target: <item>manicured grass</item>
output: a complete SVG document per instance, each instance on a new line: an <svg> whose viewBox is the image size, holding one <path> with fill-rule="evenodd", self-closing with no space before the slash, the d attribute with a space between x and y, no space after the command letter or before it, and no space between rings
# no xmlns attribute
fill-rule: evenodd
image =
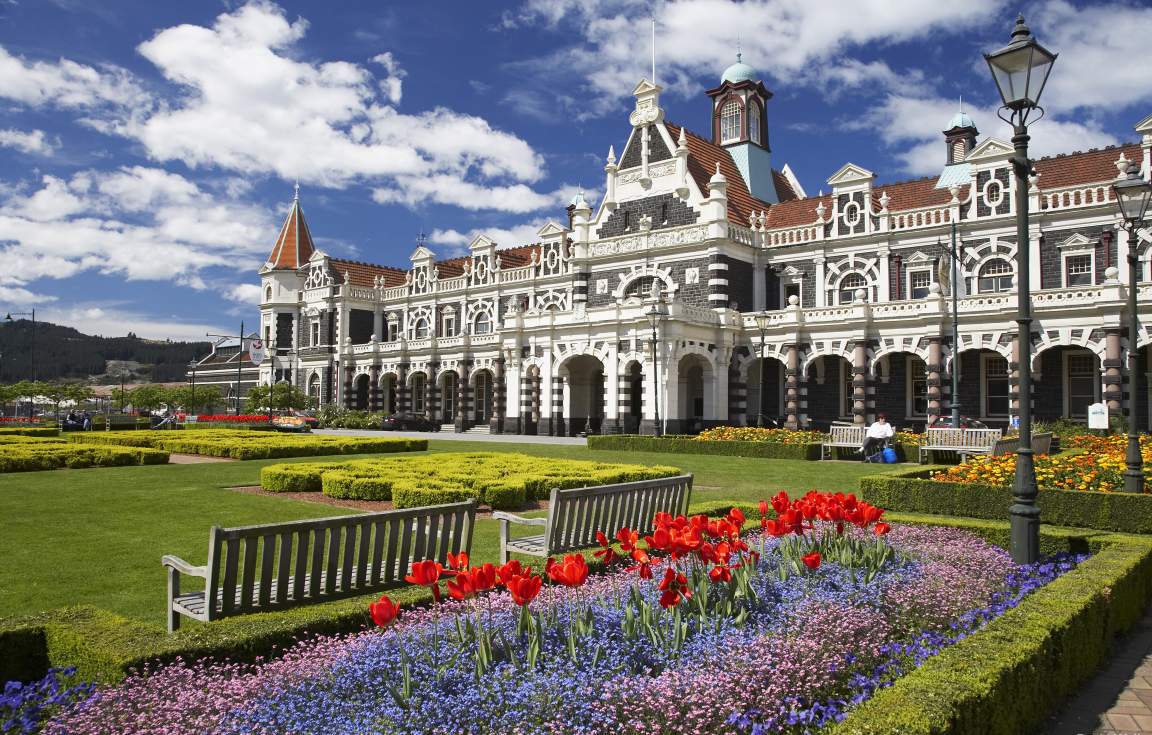
<svg viewBox="0 0 1152 735"><path fill-rule="evenodd" d="M40 612L68 605L89 604L157 625L162 623L166 577L159 561L163 554L176 554L197 565L206 562L208 531L212 525L232 526L348 514L355 511L284 497L246 495L226 489L231 486L259 484L260 467L293 460L278 459L242 462L49 471L0 476L0 613L0 617ZM585 447L432 441L430 452L513 451L532 455L650 465L671 464L695 475L694 503L712 500L760 500L783 488L795 493L812 489L854 491L861 476L887 469L873 465L633 452L589 451ZM497 523L482 519L477 525L472 549L477 560L497 560Z"/></svg>

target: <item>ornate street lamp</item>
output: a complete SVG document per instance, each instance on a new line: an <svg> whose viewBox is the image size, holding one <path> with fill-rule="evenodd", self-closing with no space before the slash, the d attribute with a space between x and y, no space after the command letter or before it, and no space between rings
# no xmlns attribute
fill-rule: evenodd
<svg viewBox="0 0 1152 735"><path fill-rule="evenodd" d="M1032 161L1028 157L1028 120L1038 110L1043 115L1039 101L1056 56L1037 43L1020 14L1017 20L1008 46L985 56L1003 102L999 117L1013 126L1015 155L1012 159L1016 186L1017 266L1018 313L1019 435L1016 472L1013 492L1014 502L1010 509L1011 551L1014 561L1019 564L1032 563L1038 559L1040 511L1035 502L1038 493L1031 438L1031 400L1032 396L1031 355L1030 251L1028 226L1029 206L1029 178L1033 171Z"/></svg>
<svg viewBox="0 0 1152 735"><path fill-rule="evenodd" d="M651 327L651 335L650 342L653 365L654 411L655 424L654 429L655 436L663 436L663 429L660 414L660 405L659 382L657 347L658 343L658 326L667 312L662 301L658 299L645 314Z"/></svg>
<svg viewBox="0 0 1152 735"><path fill-rule="evenodd" d="M756 325L759 331L760 341L760 354L761 362L759 370L759 394L757 422L757 426L762 428L764 425L764 396L766 383L765 378L765 346L766 332L769 322L769 316L765 313L761 312L754 317Z"/></svg>
<svg viewBox="0 0 1152 735"><path fill-rule="evenodd" d="M1128 233L1127 261L1129 272L1127 296L1128 324L1128 370L1130 386L1129 397L1128 438L1124 479L1125 492L1143 493L1145 483L1139 433L1136 423L1136 398L1139 324L1137 315L1138 257L1140 239L1138 233L1139 228L1145 223L1152 198L1152 185L1142 177L1137 163L1129 162L1126 173L1121 174L1112 187L1122 219L1122 226Z"/></svg>

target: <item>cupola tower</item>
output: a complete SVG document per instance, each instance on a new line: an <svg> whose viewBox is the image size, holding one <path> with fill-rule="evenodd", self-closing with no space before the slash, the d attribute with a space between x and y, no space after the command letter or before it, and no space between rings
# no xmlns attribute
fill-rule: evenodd
<svg viewBox="0 0 1152 735"><path fill-rule="evenodd" d="M738 53L736 62L724 70L719 86L706 92L712 103L712 141L727 149L744 178L752 195L764 201L777 202L777 196L772 172L766 109L766 105L772 94L758 79L758 74L752 67L742 62L742 54Z"/></svg>

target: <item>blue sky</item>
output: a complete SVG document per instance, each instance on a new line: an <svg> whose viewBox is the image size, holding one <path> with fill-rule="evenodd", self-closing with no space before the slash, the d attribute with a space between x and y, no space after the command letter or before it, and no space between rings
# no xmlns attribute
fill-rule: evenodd
<svg viewBox="0 0 1152 735"><path fill-rule="evenodd" d="M1034 151L1045 155L1135 140L1132 125L1152 111L1152 77L1146 68L1146 39L1152 37L1152 7L1147 3L1106 3L903 0L783 0L737 3L720 0L532 0L500 3L361 0L182 0L0 0L0 310L37 309L38 317L99 334L191 338L256 319L257 270L270 250L299 178L303 208L319 246L333 255L404 266L421 230L443 256L458 254L479 231L505 246L525 244L544 221L563 218L563 206L580 186L595 196L603 186L603 161L610 143L619 149L629 130L630 90L650 69L649 15L657 21L657 73L668 118L704 132L710 111L704 94L740 50L775 94L768 111L774 166L789 163L811 195L847 160L868 167L886 182L938 173L944 154L941 132L962 95L983 136L1009 137L994 113L995 93L979 52L1005 44L1016 12L1022 9L1039 40L1061 54L1044 100L1049 116L1033 128Z"/></svg>

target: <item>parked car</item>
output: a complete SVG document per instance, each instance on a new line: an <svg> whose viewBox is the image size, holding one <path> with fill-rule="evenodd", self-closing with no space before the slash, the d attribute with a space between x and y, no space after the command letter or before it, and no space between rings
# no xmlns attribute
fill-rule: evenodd
<svg viewBox="0 0 1152 735"><path fill-rule="evenodd" d="M989 427L986 424L976 419L969 417L961 416L959 422L960 428L971 429L984 429ZM953 428L952 416L948 415L936 416L928 428Z"/></svg>
<svg viewBox="0 0 1152 735"><path fill-rule="evenodd" d="M410 413L395 413L383 418L381 426L382 430L409 431L439 431L440 426L421 415Z"/></svg>

